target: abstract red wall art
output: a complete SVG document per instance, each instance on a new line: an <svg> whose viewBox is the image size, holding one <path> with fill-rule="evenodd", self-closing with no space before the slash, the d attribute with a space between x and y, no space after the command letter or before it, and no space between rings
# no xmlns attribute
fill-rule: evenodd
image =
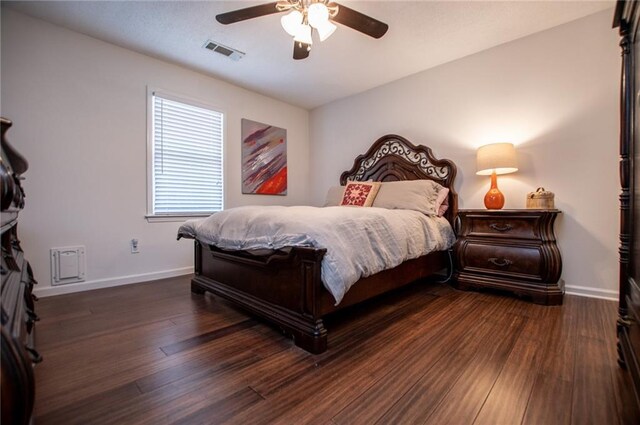
<svg viewBox="0 0 640 425"><path fill-rule="evenodd" d="M241 126L242 142L242 194L287 195L287 164L286 129L281 128L242 118Z"/></svg>

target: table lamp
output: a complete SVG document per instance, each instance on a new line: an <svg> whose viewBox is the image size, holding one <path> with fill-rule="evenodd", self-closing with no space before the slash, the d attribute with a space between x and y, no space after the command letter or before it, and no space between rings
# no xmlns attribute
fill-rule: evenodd
<svg viewBox="0 0 640 425"><path fill-rule="evenodd" d="M504 196L499 190L497 186L497 175L511 173L518 170L517 165L516 154L514 145L510 143L496 143L480 147L477 151L477 175L491 175L491 187L484 198L484 204L487 209L499 209L503 208L505 200Z"/></svg>

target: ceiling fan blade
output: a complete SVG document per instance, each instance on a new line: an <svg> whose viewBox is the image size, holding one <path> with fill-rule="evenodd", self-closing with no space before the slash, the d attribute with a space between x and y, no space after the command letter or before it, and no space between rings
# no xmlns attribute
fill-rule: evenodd
<svg viewBox="0 0 640 425"><path fill-rule="evenodd" d="M382 22L354 10L340 4L338 4L338 12L336 16L332 18L332 20L339 23L377 39L382 37L388 31L388 25Z"/></svg>
<svg viewBox="0 0 640 425"><path fill-rule="evenodd" d="M308 57L310 52L308 44L298 42L294 41L294 45L293 58L297 60L304 59Z"/></svg>
<svg viewBox="0 0 640 425"><path fill-rule="evenodd" d="M280 12L276 6L278 2L274 2L265 4L254 6L216 15L216 20L220 23L225 25L263 16Z"/></svg>

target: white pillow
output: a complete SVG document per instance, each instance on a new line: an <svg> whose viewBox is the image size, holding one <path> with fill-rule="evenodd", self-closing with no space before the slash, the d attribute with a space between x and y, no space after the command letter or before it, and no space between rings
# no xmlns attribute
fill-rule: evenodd
<svg viewBox="0 0 640 425"><path fill-rule="evenodd" d="M328 190L325 202L323 206L325 207L334 206L338 206L341 204L345 186L331 186Z"/></svg>
<svg viewBox="0 0 640 425"><path fill-rule="evenodd" d="M438 196L444 187L434 181L428 180L412 180L406 181L383 182L373 203L373 207L392 209L406 209L419 211L427 215L438 215L439 211Z"/></svg>

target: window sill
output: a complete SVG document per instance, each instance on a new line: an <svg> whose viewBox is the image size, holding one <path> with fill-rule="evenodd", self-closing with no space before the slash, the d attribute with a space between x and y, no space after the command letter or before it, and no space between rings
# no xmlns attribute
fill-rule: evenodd
<svg viewBox="0 0 640 425"><path fill-rule="evenodd" d="M194 214L190 215L145 215L146 220L150 223L163 222L183 222L190 219L201 218L205 218L210 216L212 214Z"/></svg>

